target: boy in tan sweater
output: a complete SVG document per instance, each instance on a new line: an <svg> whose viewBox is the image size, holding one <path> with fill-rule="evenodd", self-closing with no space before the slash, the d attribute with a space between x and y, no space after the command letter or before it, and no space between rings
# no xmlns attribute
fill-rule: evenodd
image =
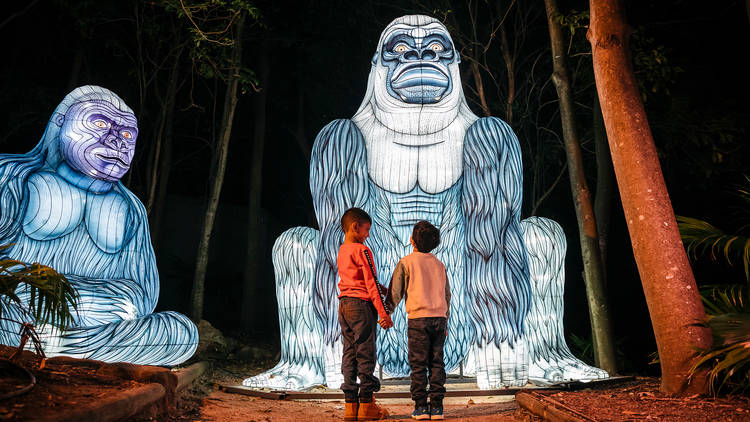
<svg viewBox="0 0 750 422"><path fill-rule="evenodd" d="M393 310L404 297L408 323L408 358L411 371L411 394L416 406L411 418L422 420L440 420L444 418L442 402L445 392L444 384L446 377L443 355L443 349L447 332L447 321L451 297L445 265L430 252L440 244L440 234L438 229L427 221L419 221L413 228L411 239L414 252L401 259L395 268L389 288L389 301ZM429 393L426 391L429 377Z"/></svg>

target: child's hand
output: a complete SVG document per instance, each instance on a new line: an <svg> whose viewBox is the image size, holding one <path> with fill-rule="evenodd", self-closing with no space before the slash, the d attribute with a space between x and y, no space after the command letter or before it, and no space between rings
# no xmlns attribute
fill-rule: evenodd
<svg viewBox="0 0 750 422"><path fill-rule="evenodd" d="M393 325L394 325L390 316L386 316L385 318L381 318L378 322L378 323L383 329L387 329L393 327Z"/></svg>

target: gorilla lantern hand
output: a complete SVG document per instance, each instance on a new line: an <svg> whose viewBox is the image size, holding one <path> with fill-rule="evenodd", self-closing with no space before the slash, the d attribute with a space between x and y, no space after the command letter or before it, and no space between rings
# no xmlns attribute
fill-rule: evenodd
<svg viewBox="0 0 750 422"><path fill-rule="evenodd" d="M66 96L51 117L41 141L30 153L18 155L0 154L0 244L13 244L0 252L0 257L49 265L67 277L80 296L79 308L73 324L60 332L49 327L40 327L46 354L143 364L174 365L186 360L194 353L198 340L197 329L189 319L175 312L152 313L158 298L159 280L143 204L118 181L129 170L138 136L137 121L131 109L111 91L95 86L85 86L76 89ZM0 343L11 345L18 344L18 329L12 322L2 321L0 325ZM28 317L17 307L3 302L3 314L19 322ZM28 297L28 291L22 288L17 293L22 300Z"/></svg>
<svg viewBox="0 0 750 422"><path fill-rule="evenodd" d="M535 265L533 275L540 282L530 283L529 253L522 234L538 220L520 222L522 173L519 143L509 126L497 118L479 118L470 111L461 89L458 55L448 31L438 20L425 16L407 16L394 20L381 34L362 104L351 120L335 120L320 132L313 147L310 184L320 231L297 227L282 234L273 247L282 340L282 359L274 369L242 382L249 386L300 389L323 383L338 389L340 382L341 341L337 318L337 284L336 253L344 238L338 222L346 208L363 207L374 219L367 245L373 250L378 274L390 274L400 258L412 251L409 238L413 224L424 219L440 228L442 243L433 253L446 264L452 292L449 328L445 349L446 370L456 370L463 364L464 374L475 374L480 389L525 385L530 374L539 379L558 380L582 374L587 365L566 372L567 361L549 347L567 349L556 324L544 332L558 337L537 345L538 335L528 335L550 319L562 321L562 297L549 298L548 283L558 283L561 292L562 279L548 272L540 275ZM378 361L386 375L408 376L406 320L402 305L393 313L394 329L378 332ZM607 375L594 368L584 375L595 378ZM540 297L547 301L541 306L533 306ZM535 251L534 256L547 261Z"/></svg>

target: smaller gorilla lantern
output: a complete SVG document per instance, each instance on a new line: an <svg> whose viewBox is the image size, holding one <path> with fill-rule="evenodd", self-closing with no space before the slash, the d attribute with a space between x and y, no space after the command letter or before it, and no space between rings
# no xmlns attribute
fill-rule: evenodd
<svg viewBox="0 0 750 422"><path fill-rule="evenodd" d="M158 300L159 280L144 206L119 180L130 168L138 134L137 121L131 109L113 92L97 86L82 86L69 93L54 111L40 142L27 154L0 154L0 245L13 245L0 252L0 259L10 258L28 263L37 262L50 266L66 276L80 296L79 310L71 326L61 332L49 327L39 327L46 355L63 355L107 361L125 361L139 364L176 365L190 358L196 349L198 340L197 328L186 316L173 312L152 313ZM0 324L0 344L15 345L20 341L16 323L4 320ZM28 317L17 306L3 302L3 315L12 320L26 321ZM23 286L16 292L23 302L28 300L29 293Z"/></svg>

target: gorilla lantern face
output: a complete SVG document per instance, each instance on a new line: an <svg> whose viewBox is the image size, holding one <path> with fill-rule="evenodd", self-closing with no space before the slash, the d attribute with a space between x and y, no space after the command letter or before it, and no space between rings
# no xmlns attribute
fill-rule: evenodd
<svg viewBox="0 0 750 422"><path fill-rule="evenodd" d="M452 83L448 67L457 57L450 36L439 23L431 23L424 26L413 26L405 24L396 24L385 37L381 47L383 64L388 68L388 76L386 80L386 86L390 95L401 101L412 104L432 104L438 102L452 91Z"/></svg>
<svg viewBox="0 0 750 422"><path fill-rule="evenodd" d="M72 105L63 116L58 116L58 123L61 127L60 134L60 151L67 164L77 171L95 179L111 182L116 182L128 171L134 154L138 132L136 118L132 113L120 110L107 101L91 100Z"/></svg>

